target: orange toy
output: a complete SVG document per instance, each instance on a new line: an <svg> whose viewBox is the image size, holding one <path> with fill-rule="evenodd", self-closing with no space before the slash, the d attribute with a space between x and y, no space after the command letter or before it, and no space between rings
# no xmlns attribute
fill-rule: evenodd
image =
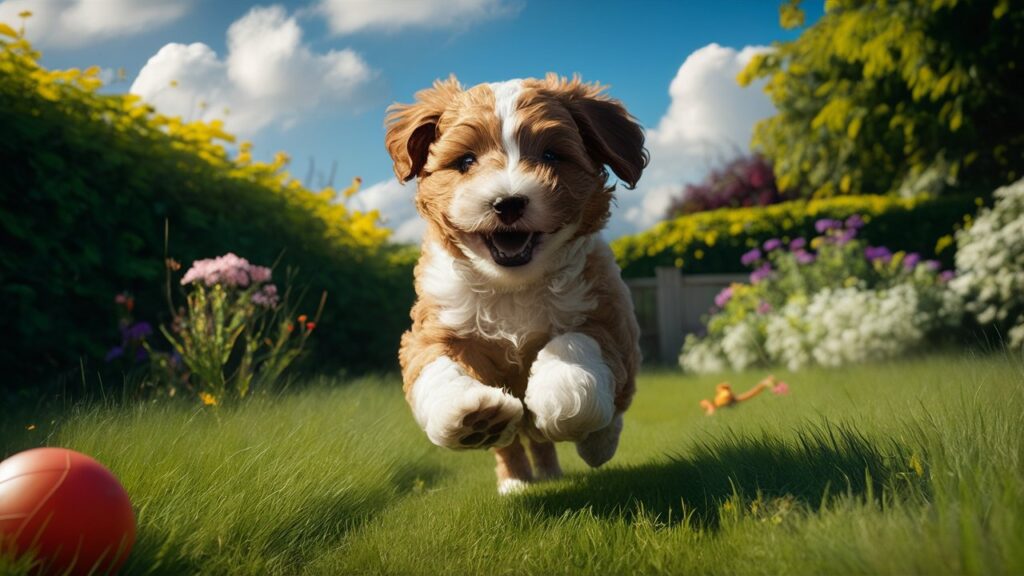
<svg viewBox="0 0 1024 576"><path fill-rule="evenodd" d="M701 400L700 405L707 415L712 415L718 408L730 407L754 397L766 389L771 388L775 394L784 394L788 392L788 384L770 375L749 390L737 396L728 382L719 383L716 387L716 392L713 400Z"/></svg>
<svg viewBox="0 0 1024 576"><path fill-rule="evenodd" d="M34 550L42 572L63 574L114 573L124 563L134 543L136 532L135 519L127 493L113 474L95 460L75 451L59 448L40 448L19 453L0 463L0 547L12 547L18 555Z"/></svg>

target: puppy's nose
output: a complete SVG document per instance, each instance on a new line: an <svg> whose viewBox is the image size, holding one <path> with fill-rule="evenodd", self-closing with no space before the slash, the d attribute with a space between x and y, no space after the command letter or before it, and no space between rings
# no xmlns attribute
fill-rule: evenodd
<svg viewBox="0 0 1024 576"><path fill-rule="evenodd" d="M510 225L519 220L523 215L529 200L525 197L521 196L512 196L501 199L493 205L493 209L503 224Z"/></svg>

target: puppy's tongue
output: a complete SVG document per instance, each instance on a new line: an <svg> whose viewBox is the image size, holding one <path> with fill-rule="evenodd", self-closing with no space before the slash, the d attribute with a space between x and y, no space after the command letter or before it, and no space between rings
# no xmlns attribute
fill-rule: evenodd
<svg viewBox="0 0 1024 576"><path fill-rule="evenodd" d="M505 254L512 255L518 254L523 251L528 244L533 234L525 232L497 232L492 235L492 241L495 247Z"/></svg>

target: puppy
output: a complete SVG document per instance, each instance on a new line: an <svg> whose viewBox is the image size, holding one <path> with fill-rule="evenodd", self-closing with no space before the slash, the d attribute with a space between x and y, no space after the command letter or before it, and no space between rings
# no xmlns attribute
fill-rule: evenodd
<svg viewBox="0 0 1024 576"><path fill-rule="evenodd" d="M631 300L609 248L598 234L608 220L614 187L608 185L607 166L629 187L635 186L648 161L642 129L619 102L603 95L603 87L550 74L545 78L507 81L464 88L452 77L416 94L416 103L391 105L386 121L386 144L400 182L418 178L416 205L427 225L420 259L415 269L416 302L411 313L413 327L402 337L400 355L406 397L417 421L433 444L454 449L495 448L499 493L519 490L529 481L561 476L553 441L575 441L578 454L592 467L600 466L615 454L626 411L635 392L635 376L640 360L637 326ZM532 466L520 437L529 440Z"/></svg>

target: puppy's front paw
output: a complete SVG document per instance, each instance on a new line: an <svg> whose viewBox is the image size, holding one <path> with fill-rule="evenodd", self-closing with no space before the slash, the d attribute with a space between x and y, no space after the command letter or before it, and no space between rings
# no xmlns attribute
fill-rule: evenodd
<svg viewBox="0 0 1024 576"><path fill-rule="evenodd" d="M512 441L523 415L522 401L499 389L487 386L466 375L460 367L449 359L441 358L430 364L416 381L412 394L413 406L417 420L433 444L454 449L469 449L507 446Z"/></svg>
<svg viewBox="0 0 1024 576"><path fill-rule="evenodd" d="M581 333L567 333L552 339L540 352L532 367L524 402L532 415L534 427L549 441L581 440L594 431L607 427L615 413L613 375L603 359L600 348L595 340Z"/></svg>

